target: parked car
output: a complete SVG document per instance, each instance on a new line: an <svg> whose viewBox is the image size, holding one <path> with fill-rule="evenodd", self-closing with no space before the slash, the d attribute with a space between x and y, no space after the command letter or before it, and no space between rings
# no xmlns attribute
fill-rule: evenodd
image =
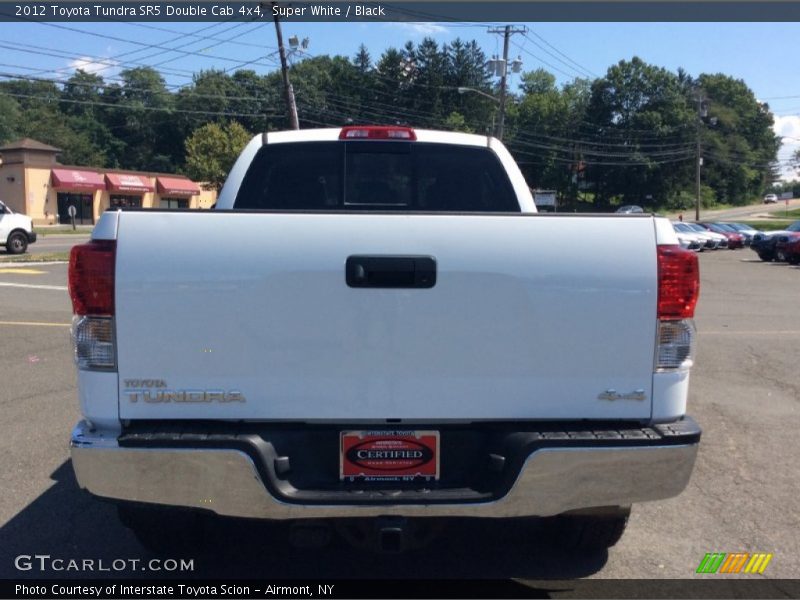
<svg viewBox="0 0 800 600"><path fill-rule="evenodd" d="M765 204L776 203L778 202L778 198L776 194L766 194L764 197L763 201Z"/></svg>
<svg viewBox="0 0 800 600"><path fill-rule="evenodd" d="M739 233L733 229L729 228L722 224L707 222L701 222L697 224L712 232L725 236L727 239L729 249L736 249L744 247L744 237Z"/></svg>
<svg viewBox="0 0 800 600"><path fill-rule="evenodd" d="M794 254L793 246L800 238L800 233L789 233L789 234L777 236L775 248L775 260L782 262L789 262L794 265L790 259L789 261L790 255Z"/></svg>
<svg viewBox="0 0 800 600"><path fill-rule="evenodd" d="M710 236L718 242L716 248L728 248L728 241L727 237L723 235L710 230L697 223L687 223L687 226L696 231Z"/></svg>
<svg viewBox="0 0 800 600"><path fill-rule="evenodd" d="M32 219L25 215L15 213L0 200L0 246L5 246L7 253L12 254L21 254L25 252L29 244L36 242L37 235L33 228Z"/></svg>
<svg viewBox="0 0 800 600"><path fill-rule="evenodd" d="M623 214L640 214L645 212L641 206L633 205L625 205L627 206L622 206L615 211L616 213Z"/></svg>
<svg viewBox="0 0 800 600"><path fill-rule="evenodd" d="M776 259L777 243L781 237L800 232L800 219L789 225L785 230L764 232L760 232L755 235L751 244L751 249L756 252L761 260L769 262Z"/></svg>
<svg viewBox="0 0 800 600"><path fill-rule="evenodd" d="M762 232L748 225L738 223L726 222L724 224L732 228L736 231L742 234L745 238L745 246L751 246L753 238L757 234Z"/></svg>
<svg viewBox="0 0 800 600"><path fill-rule="evenodd" d="M705 248L714 250L720 248L727 247L727 238L724 236L708 230L694 223L682 222L683 225L686 231L691 231L703 236L711 242L706 244Z"/></svg>
<svg viewBox="0 0 800 600"><path fill-rule="evenodd" d="M800 235L794 238L785 242L782 248L780 248L779 253L782 252L786 261L792 265L796 265L800 264ZM780 241L778 245L780 246Z"/></svg>
<svg viewBox="0 0 800 600"><path fill-rule="evenodd" d="M699 232L691 228L688 223L682 222L672 222L673 229L678 233L694 237L701 245L700 250L712 250L716 249L718 245L718 241L709 235L711 233L704 230L703 232Z"/></svg>
<svg viewBox="0 0 800 600"><path fill-rule="evenodd" d="M682 248L698 252L704 250L705 240L699 236L694 234L694 232L689 233L684 231L680 231L673 222L673 229L674 229L679 242Z"/></svg>

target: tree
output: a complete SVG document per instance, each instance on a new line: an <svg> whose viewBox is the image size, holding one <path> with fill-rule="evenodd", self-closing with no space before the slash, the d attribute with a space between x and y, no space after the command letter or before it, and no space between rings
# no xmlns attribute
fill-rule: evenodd
<svg viewBox="0 0 800 600"><path fill-rule="evenodd" d="M597 208L608 208L613 200L654 208L666 204L681 186L691 186L693 172L692 145L695 140L696 114L684 80L663 68L648 64L636 57L609 68L605 76L592 83L583 136L593 142L580 148L587 167L587 178L592 184Z"/></svg>
<svg viewBox="0 0 800 600"><path fill-rule="evenodd" d="M410 55L413 65L413 87L412 102L410 106L415 112L429 114L437 121L441 122L446 110L443 94L444 87L447 76L447 55L445 50L440 48L434 39L426 37L422 41Z"/></svg>
<svg viewBox="0 0 800 600"><path fill-rule="evenodd" d="M443 128L447 130L470 133L474 132L469 128L463 115L456 111L453 111L448 115L443 124Z"/></svg>
<svg viewBox="0 0 800 600"><path fill-rule="evenodd" d="M708 99L708 114L703 131L704 160L703 181L715 189L717 200L733 204L746 204L759 197L776 178L775 167L780 140L773 131L773 116L767 104L759 102L745 82L723 74L701 74L696 83Z"/></svg>
<svg viewBox="0 0 800 600"><path fill-rule="evenodd" d="M186 167L188 175L195 180L204 182L211 189L220 189L239 154L252 137L250 133L236 121L222 124L216 123L209 123L195 130L185 143L186 151Z"/></svg>
<svg viewBox="0 0 800 600"><path fill-rule="evenodd" d="M517 155L527 182L533 187L558 190L560 194L559 205L566 206L577 200L581 145L578 141L582 135L580 130L585 116L590 94L590 85L587 80L577 79L559 89L556 85L554 76L543 69L526 72L521 76L520 89L522 94L511 107L507 121L506 142Z"/></svg>
<svg viewBox="0 0 800 600"><path fill-rule="evenodd" d="M372 63L370 55L365 45L362 43L359 47L358 51L353 60L353 63L361 74L367 74L372 68Z"/></svg>
<svg viewBox="0 0 800 600"><path fill-rule="evenodd" d="M15 139L20 137L19 130L21 119L21 111L18 102L13 98L8 96L0 95L0 144L4 144Z"/></svg>
<svg viewBox="0 0 800 600"><path fill-rule="evenodd" d="M87 164L103 164L104 155L101 149L95 144L86 130L75 127L70 116L63 113L59 104L60 90L54 83L42 81L7 81L0 83L0 136L9 141L21 137L29 137L63 149L61 160L66 163Z"/></svg>
<svg viewBox="0 0 800 600"><path fill-rule="evenodd" d="M233 117L249 131L266 131L268 127L268 119L278 106L282 106L282 88L278 80L258 75L254 70L237 70L231 77L231 92L233 96L230 100L229 107L232 113L240 115ZM246 114L259 116L248 117L242 116Z"/></svg>
<svg viewBox="0 0 800 600"><path fill-rule="evenodd" d="M176 170L179 165L182 150L175 140L175 120L171 110L174 106L174 97L167 89L163 78L158 71L147 66L124 70L119 74L123 84L114 84L103 88L102 102L112 106L102 107L103 119L108 128L124 143L109 156L109 164L132 169L162 171Z"/></svg>
<svg viewBox="0 0 800 600"><path fill-rule="evenodd" d="M60 106L63 113L70 115L96 117L100 112L96 103L101 102L101 95L105 83L102 77L96 74L88 73L78 68L64 85L60 95L61 101Z"/></svg>
<svg viewBox="0 0 800 600"><path fill-rule="evenodd" d="M405 91L409 84L409 76L408 65L402 51L390 46L381 56L376 66L379 77L377 84L377 90L385 101L399 107L405 106Z"/></svg>
<svg viewBox="0 0 800 600"><path fill-rule="evenodd" d="M497 107L496 103L478 94L472 93L460 94L458 88L463 87L475 89L488 94L493 93L485 67L486 57L475 41L465 42L458 37L442 49L446 59L443 99L445 113L449 108L454 109L463 116L470 130L481 133L490 132L492 128L493 117Z"/></svg>

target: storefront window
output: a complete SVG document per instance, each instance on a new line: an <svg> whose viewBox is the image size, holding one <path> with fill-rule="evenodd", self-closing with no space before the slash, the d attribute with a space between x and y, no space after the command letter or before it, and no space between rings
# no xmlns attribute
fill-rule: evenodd
<svg viewBox="0 0 800 600"><path fill-rule="evenodd" d="M185 209L189 207L189 203L188 199L180 198L160 198L160 208L175 209Z"/></svg>
<svg viewBox="0 0 800 600"><path fill-rule="evenodd" d="M142 208L142 197L137 195L110 195L110 209L127 208Z"/></svg>
<svg viewBox="0 0 800 600"><path fill-rule="evenodd" d="M72 222L69 213L69 206L75 206L75 223L80 225L93 224L92 195L88 194L57 192L58 219L60 224L69 224Z"/></svg>

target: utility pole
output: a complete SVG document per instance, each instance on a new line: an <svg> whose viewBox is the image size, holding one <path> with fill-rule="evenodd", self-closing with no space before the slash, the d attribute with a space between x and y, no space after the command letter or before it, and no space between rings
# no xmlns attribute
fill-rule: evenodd
<svg viewBox="0 0 800 600"><path fill-rule="evenodd" d="M511 35L518 33L527 33L527 27L513 27L510 25L506 25L502 28L497 28L489 29L487 33L498 34L502 34L504 38L501 80L500 81L499 106L499 113L495 136L502 141L504 131L504 127L506 100L506 86L508 67L508 61L509 43Z"/></svg>
<svg viewBox="0 0 800 600"><path fill-rule="evenodd" d="M278 15L273 11L281 65L282 77L284 88L284 95L291 129L298 130L299 124L297 110L293 88L289 80L287 62L280 24ZM277 2L271 2L272 7L277 6Z"/></svg>
<svg viewBox="0 0 800 600"><path fill-rule="evenodd" d="M695 214L695 221L700 221L701 192L701 169L703 160L702 155L701 139L703 120L707 113L705 105L705 98L699 88L696 95L697 107L696 132L696 191Z"/></svg>

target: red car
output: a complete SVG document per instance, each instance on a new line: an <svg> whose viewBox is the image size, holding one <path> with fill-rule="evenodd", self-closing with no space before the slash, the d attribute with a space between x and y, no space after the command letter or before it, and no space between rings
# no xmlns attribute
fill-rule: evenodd
<svg viewBox="0 0 800 600"><path fill-rule="evenodd" d="M800 264L800 234L790 234L792 235L780 236L776 244L776 260L781 261L785 261L793 265Z"/></svg>
<svg viewBox="0 0 800 600"><path fill-rule="evenodd" d="M731 249L743 248L745 244L745 237L731 228L723 224L716 223L700 222L699 225L708 230L725 236L728 240L728 248Z"/></svg>

